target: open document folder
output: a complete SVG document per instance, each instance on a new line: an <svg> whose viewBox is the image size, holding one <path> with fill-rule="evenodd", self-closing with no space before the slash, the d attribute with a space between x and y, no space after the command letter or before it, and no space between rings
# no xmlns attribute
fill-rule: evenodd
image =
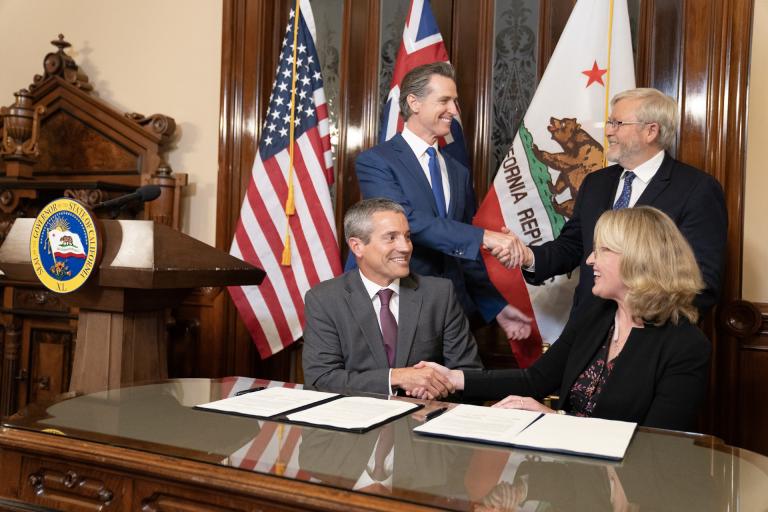
<svg viewBox="0 0 768 512"><path fill-rule="evenodd" d="M366 397L346 397L338 394L293 388L274 387L244 391L239 395L195 406L197 409L251 417L298 423L356 432L364 432L422 407L421 405L405 401Z"/></svg>
<svg viewBox="0 0 768 512"><path fill-rule="evenodd" d="M194 408L238 415L260 418L270 418L316 404L337 398L339 394L292 388L280 387L271 387L263 389L254 389L253 392L247 391L235 396L195 406Z"/></svg>
<svg viewBox="0 0 768 512"><path fill-rule="evenodd" d="M414 429L414 431L423 434L534 449L620 460L623 458L637 425L633 423L592 418L585 418L565 415L549 414L513 409L492 408L468 405L459 405L438 417Z"/></svg>

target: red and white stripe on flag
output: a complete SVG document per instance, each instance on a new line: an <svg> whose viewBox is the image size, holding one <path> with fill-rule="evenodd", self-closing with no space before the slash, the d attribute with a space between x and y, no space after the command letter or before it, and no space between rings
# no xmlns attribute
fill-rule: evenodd
<svg viewBox="0 0 768 512"><path fill-rule="evenodd" d="M617 93L634 87L634 68L628 12L626 0L578 0L565 27L513 142L475 218L475 224L493 230L506 226L529 245L539 245L556 238L571 212L583 175L605 165L599 161L588 167L582 161L564 166L558 162L568 162L568 149L589 143L602 148L604 144L604 123L608 115L609 99ZM492 258L484 254L490 278L496 287L510 303L536 319L530 339L511 345L521 367L530 365L540 353L541 341L555 342L568 318L578 277L574 274L558 276L542 286L527 286L519 270L508 271ZM549 164L539 160L535 151L545 151L561 157L549 159ZM571 172L581 180L568 179Z"/></svg>
<svg viewBox="0 0 768 512"><path fill-rule="evenodd" d="M271 473L302 480L311 480L310 474L300 469L298 461L299 448L301 441L302 427L273 422L258 421L260 432L251 440L224 460L223 463L242 469ZM234 396L236 392L248 389L254 385L255 379L238 377L222 379L222 391L223 397ZM297 384L291 383L270 382L267 387L302 387Z"/></svg>
<svg viewBox="0 0 768 512"><path fill-rule="evenodd" d="M294 48L295 11L291 10L267 113L253 166L251 179L243 202L230 253L265 270L266 277L260 286L228 287L232 299L262 358L275 354L302 336L304 317L303 295L314 285L341 273L340 253L336 236L333 210L329 188L333 181L333 166L329 130L328 112L317 53L314 42L315 27L309 0L301 0ZM291 265L280 265L287 238L290 239ZM294 194L295 214L286 215L286 204L291 186ZM293 175L289 174L291 133L293 122ZM296 63L295 95L293 91L294 54Z"/></svg>

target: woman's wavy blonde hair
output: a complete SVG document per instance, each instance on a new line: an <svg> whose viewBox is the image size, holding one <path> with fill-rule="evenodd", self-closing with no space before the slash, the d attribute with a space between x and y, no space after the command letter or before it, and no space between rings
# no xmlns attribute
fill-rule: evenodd
<svg viewBox="0 0 768 512"><path fill-rule="evenodd" d="M633 208L605 211L598 220L594 233L594 251L606 248L621 255L620 274L623 282L629 289L625 301L634 315L656 325L660 325L668 321L677 324L681 316L694 323L698 320L698 310L693 304L694 298L705 286L692 249L675 224L665 213L653 207L641 206Z"/></svg>

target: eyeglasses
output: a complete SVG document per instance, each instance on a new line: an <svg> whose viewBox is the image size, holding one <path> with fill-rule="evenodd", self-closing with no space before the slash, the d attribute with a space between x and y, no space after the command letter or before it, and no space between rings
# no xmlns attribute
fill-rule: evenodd
<svg viewBox="0 0 768 512"><path fill-rule="evenodd" d="M651 124L647 122L637 121L620 121L611 119L605 120L605 125L617 130L623 126L631 125L644 124Z"/></svg>

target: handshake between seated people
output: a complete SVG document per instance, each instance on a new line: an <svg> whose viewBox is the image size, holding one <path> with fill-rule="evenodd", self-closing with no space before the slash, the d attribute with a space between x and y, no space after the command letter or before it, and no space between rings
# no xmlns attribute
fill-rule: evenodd
<svg viewBox="0 0 768 512"><path fill-rule="evenodd" d="M550 413L555 412L536 400L559 391L558 408L569 414L635 422L645 426L681 430L695 429L698 410L704 398L711 345L695 324L699 313L692 301L704 285L692 250L672 220L661 211L649 206L605 211L595 226L593 251L586 260L594 275L593 297L567 325L557 342L528 369L478 370L450 369L434 362L420 362L415 368L436 370L449 379L452 390L462 390L466 399L500 400L494 407L515 408ZM417 388L408 392L415 397L429 396L425 389Z"/></svg>
<svg viewBox="0 0 768 512"><path fill-rule="evenodd" d="M413 248L410 238L410 229L402 205L387 199L373 198L361 201L349 208L344 217L345 239L359 267L330 280L318 284L306 293L303 366L306 383L319 389L344 393L363 391L384 394L402 392L430 399L443 398L454 392L454 386L444 373L428 366L414 367L419 361L433 361L448 369L483 369L471 329L450 280L411 274L409 265Z"/></svg>

